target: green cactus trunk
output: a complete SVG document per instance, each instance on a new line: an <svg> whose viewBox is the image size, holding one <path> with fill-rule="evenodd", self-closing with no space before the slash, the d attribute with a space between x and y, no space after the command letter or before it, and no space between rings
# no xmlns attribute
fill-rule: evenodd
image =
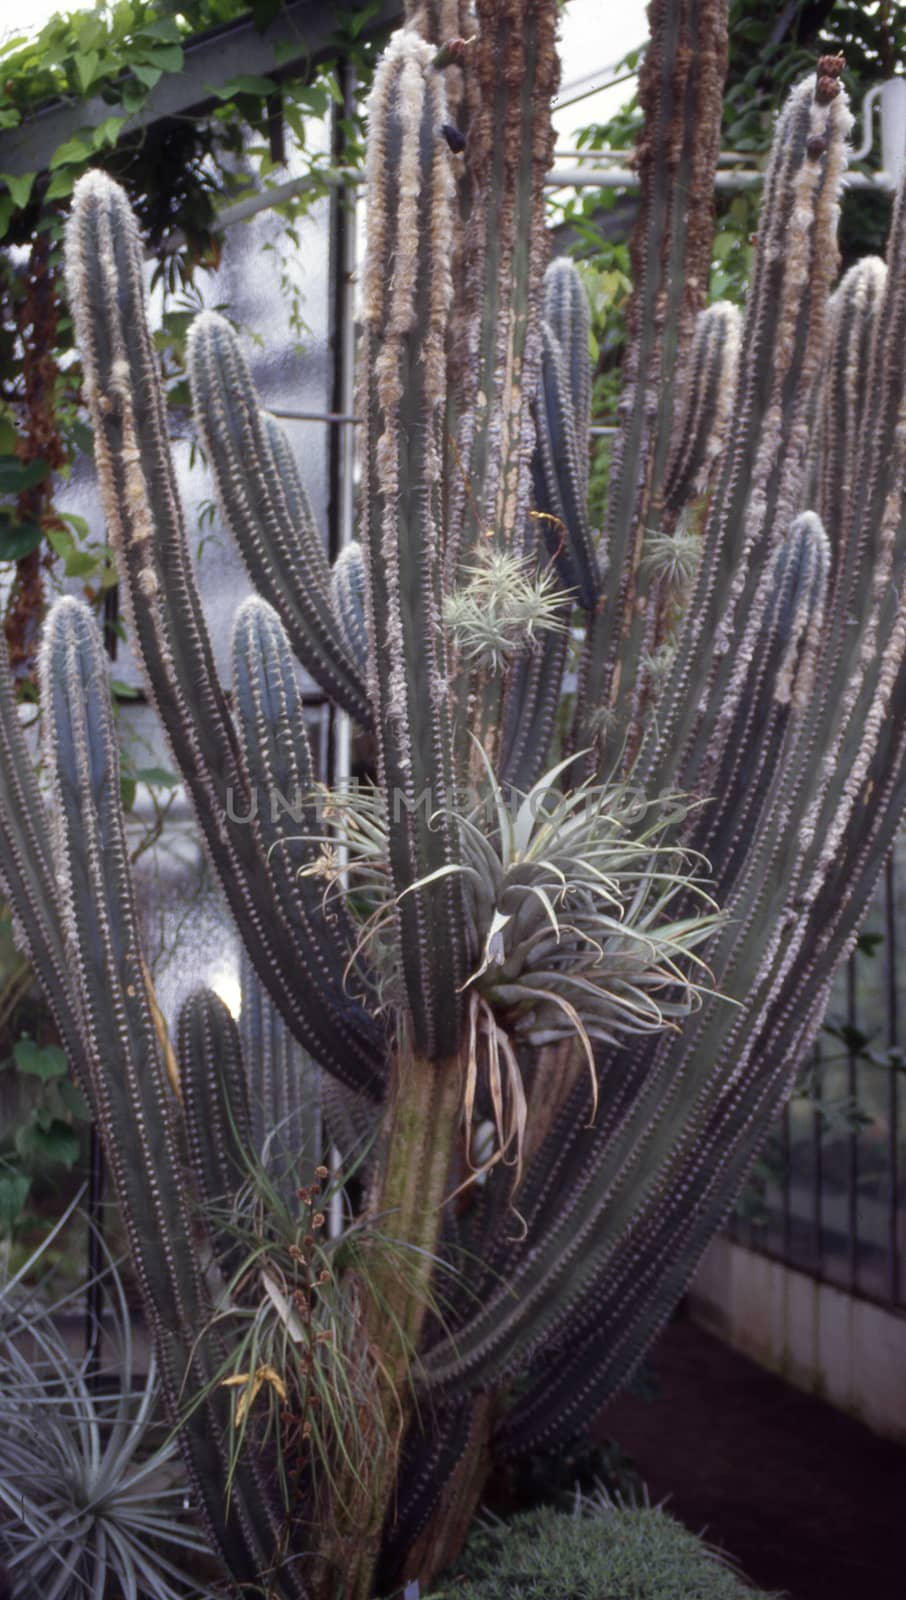
<svg viewBox="0 0 906 1600"><path fill-rule="evenodd" d="M326 1519L321 1586L324 1600L370 1600L385 1520L392 1512L400 1450L416 1404L416 1359L425 1320L445 1286L434 1281L445 1208L462 1177L461 1139L464 1063L458 1056L445 1061L428 1060L403 1042L392 1057L387 1099L368 1207L371 1220L390 1237L405 1263L402 1275L396 1255L373 1277L363 1333L375 1353L380 1372L378 1404L383 1414L384 1430L395 1446L376 1459L373 1473L361 1482L344 1477Z"/></svg>

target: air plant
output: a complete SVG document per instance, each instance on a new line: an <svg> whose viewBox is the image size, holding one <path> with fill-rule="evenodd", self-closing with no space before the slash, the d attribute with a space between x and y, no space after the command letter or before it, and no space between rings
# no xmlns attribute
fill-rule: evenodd
<svg viewBox="0 0 906 1600"><path fill-rule="evenodd" d="M232 1403L231 1454L228 1494L244 1450L264 1450L273 1456L275 1475L287 1517L292 1518L298 1475L316 1471L319 1494L330 1491L341 1462L358 1479L378 1451L389 1449L374 1399L380 1357L370 1349L361 1320L371 1262L394 1246L377 1228L349 1225L336 1237L327 1230L328 1212L355 1178L366 1153L362 1152L332 1179L322 1163L306 1174L297 1164L291 1194L251 1150L239 1150L244 1176L228 1197L208 1196L204 1214L223 1279L204 1338L214 1336L223 1350L222 1364L212 1375L209 1386L230 1390ZM187 1416L204 1399L204 1392L187 1398ZM396 1271L405 1278L405 1263L396 1262Z"/></svg>
<svg viewBox="0 0 906 1600"><path fill-rule="evenodd" d="M86 1356L75 1357L57 1319L72 1308L82 1289L54 1297L50 1277L44 1273L30 1289L44 1252L71 1218L72 1206L45 1241L0 1290L0 1552L12 1582L12 1600L83 1600L117 1593L141 1600L214 1600L202 1574L214 1561L190 1503L179 1446L162 1414L156 1361L152 1351L145 1376L137 1375L130 1312L118 1267L109 1259L103 1275L103 1342L112 1354L97 1371Z"/></svg>
<svg viewBox="0 0 906 1600"><path fill-rule="evenodd" d="M644 556L645 565L650 575L661 580L672 589L687 595L696 574L701 556L701 533L689 526L688 522L682 521L672 532L654 531L646 542Z"/></svg>
<svg viewBox="0 0 906 1600"><path fill-rule="evenodd" d="M480 750L481 794L456 811L463 858L434 876L459 875L476 963L462 985L469 1004L463 1122L470 1130L479 1075L487 1078L498 1140L494 1162L507 1154L520 1172L527 1106L517 1054L519 1045L538 1047L577 1037L585 1051L594 1103L598 1100L593 1041L608 1043L674 1026L699 1004L711 977L698 952L721 918L702 876L707 865L674 842L690 805L674 796L653 804L626 782L563 784L566 773L582 755L559 762L525 795L504 791L489 761ZM325 904L339 894L359 929L349 966L363 958L377 979L376 1005L389 1010L400 1006L403 987L397 895L390 860L390 823L384 791L377 785L354 785L338 791L318 788L312 795L319 820L327 828L299 840L314 855L300 873L323 882ZM403 894L417 893L430 879L414 882Z"/></svg>
<svg viewBox="0 0 906 1600"><path fill-rule="evenodd" d="M495 547L491 542L479 545L472 560L462 563L459 584L444 601L444 619L454 648L470 667L486 667L493 675L502 672L512 659L538 643L544 633L565 631L563 590L549 569L537 573L535 561Z"/></svg>

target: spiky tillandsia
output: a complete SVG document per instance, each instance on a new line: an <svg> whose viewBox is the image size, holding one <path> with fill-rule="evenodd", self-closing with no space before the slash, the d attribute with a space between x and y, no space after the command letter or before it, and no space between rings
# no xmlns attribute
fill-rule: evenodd
<svg viewBox="0 0 906 1600"><path fill-rule="evenodd" d="M105 1348L113 1354L94 1375L69 1350L58 1319L75 1308L82 1289L58 1293L43 1259L75 1212L75 1202L14 1276L0 1287L0 1502L3 1506L0 1548L13 1600L78 1600L82 1595L107 1593L114 1584L123 1594L152 1595L163 1600L212 1600L215 1592L201 1576L204 1567L213 1578L213 1561L186 1505L186 1488L176 1442L161 1415L161 1396L153 1353L144 1379L137 1377L131 1315L118 1267L108 1259L102 1274Z"/></svg>
<svg viewBox="0 0 906 1600"><path fill-rule="evenodd" d="M493 1110L498 1143L483 1168L507 1157L515 1166L518 1186L526 1127L526 1100L517 1051L577 1038L585 1051L595 1105L598 1093L592 1042L607 1043L673 1026L699 1004L710 974L695 952L707 941L720 918L699 874L706 865L672 842L689 809L678 797L654 806L627 784L582 783L564 792L565 776L576 758L568 758L542 777L527 795L505 792L486 758L484 793L455 815L462 842L462 861L440 871L461 877L465 912L477 960L464 985L468 998L463 1105L468 1150L476 1095ZM323 848L315 865L301 869L324 879L326 897L342 892L361 929L354 954L367 951L379 977L381 1005L392 1008L402 1004L398 909L389 858L389 817L384 791L374 787L323 794L319 810L331 830L308 841ZM419 892L418 879L403 894Z"/></svg>
<svg viewBox="0 0 906 1600"><path fill-rule="evenodd" d="M233 526L274 605L250 601L237 621L232 707L217 681L181 524L142 303L140 242L119 191L99 177L79 189L71 235L71 283L107 505L146 671L253 964L288 1024L324 1065L346 1127L379 1120L369 1198L418 1266L413 1284L378 1266L367 1330L394 1377L377 1398L387 1417L409 1391L395 1380L403 1351L418 1350L417 1387L399 1460L337 1486L310 1585L310 1484L289 1528L266 1453L239 1452L228 1519L223 1499L235 1418L212 1328L207 1246L199 1253L181 1188L182 1128L162 1066L137 946L115 804L115 761L102 707L102 654L82 615L65 602L49 624L44 695L58 734L50 756L63 841L60 895L43 846L30 863L27 778L13 717L4 729L20 788L4 779L3 870L24 902L33 953L92 1080L172 1404L185 1376L206 1398L185 1427L185 1451L234 1582L327 1593L338 1568L354 1595L431 1573L461 1534L493 1448L499 1454L558 1447L625 1376L670 1309L738 1189L817 1025L833 965L852 938L902 807L906 778L902 511L906 208L896 208L887 268L829 315L837 199L848 118L835 60L794 91L777 127L732 406L697 401L692 339L705 278L725 17L718 0L656 0L642 89L646 112L633 333L602 566L581 514L583 385L582 317L568 266L543 283L542 185L555 74L552 4L486 0L474 26L463 5L422 7L421 25L460 36L439 55L409 32L393 45L377 77L371 107L365 311L361 555L368 654L364 677L388 815L381 867L399 965L392 1031L375 1000L382 985L365 948L351 970L356 906L328 896L320 843L279 805L252 806L258 791L307 789L311 764L285 626L317 669L354 687L359 633L329 626L336 598L362 596L355 563L311 597L298 593L309 540L295 487L269 483L285 458L221 329L200 329L195 393L203 431L234 417L247 459L217 468ZM664 847L707 846L724 920L700 952L735 1007L709 993L673 1029L594 1044L598 1114L581 1039L518 1040L526 1013L480 991L487 925L470 916L465 867L474 839L455 797L469 762L469 729L485 731L499 787L526 795L549 767L569 634L551 629L500 672L459 660L443 609L489 529L499 549L591 584L584 650L576 724L607 729L612 749L594 784L632 753L631 786L653 806L665 791L698 799ZM444 1206L466 1169L460 1122L473 1008L510 1040L527 1098L518 1230L512 1229L513 1173L502 1161ZM675 422L684 405L704 443L701 554L682 626L644 552L688 514L674 493ZM469 1291L435 1317L428 1294L440 1258L458 1263ZM651 717L645 681L663 623L676 651ZM455 157L442 134L450 91L466 147ZM848 494L823 493L824 530L812 500L844 461ZM210 1094L222 1091L204 1028L198 1066ZM554 927L534 893L532 957ZM223 1162L195 1161L198 1185L222 1184ZM562 457L535 436L548 426L569 440ZM494 1091L475 1072L476 1109L493 1109ZM216 363L241 394L227 413ZM707 445L724 414L728 431L718 454ZM868 380L852 380L857 351L867 352ZM246 1420L274 1389L265 1376Z"/></svg>
<svg viewBox="0 0 906 1600"><path fill-rule="evenodd" d="M484 667L493 674L501 673L517 656L524 656L548 633L565 633L564 592L549 571L536 572L537 561L483 543L470 559L461 565L459 585L445 598L443 617L453 648L461 661L471 667Z"/></svg>

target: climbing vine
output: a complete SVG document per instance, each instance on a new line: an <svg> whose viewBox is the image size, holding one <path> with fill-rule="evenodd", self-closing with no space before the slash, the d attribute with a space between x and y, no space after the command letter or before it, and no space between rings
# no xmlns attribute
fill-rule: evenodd
<svg viewBox="0 0 906 1600"><path fill-rule="evenodd" d="M130 193L155 262L155 275L178 300L166 315L161 353L173 402L185 400L183 347L196 273L218 265L221 245L217 214L227 203L282 181L289 137L302 160L306 186L276 207L289 245L300 216L327 192L331 178L329 152L311 134L339 100L336 61L350 60L361 82L369 78L375 47L363 31L376 6L333 7L336 54L316 68L286 77L240 75L216 86L198 85L204 114L142 120L148 97L167 76L183 72L187 49L200 33L247 16L264 32L282 10L281 0L194 0L170 4L149 0L100 0L93 10L55 16L33 37L15 33L0 44L0 561L14 564L6 592L4 625L17 674L28 689L47 586L61 576L80 579L87 598L99 606L114 575L109 553L81 519L57 512L53 491L68 476L77 455L92 448L80 411L81 376L68 315L58 296L60 248L69 195L82 172L98 165L112 172ZM3 154L37 111L54 101L85 108L84 122L50 153L43 171L4 172ZM361 130L354 119L345 129L347 166L361 158ZM274 46L275 68L299 53L295 42ZM301 309L294 305L290 321L302 333Z"/></svg>

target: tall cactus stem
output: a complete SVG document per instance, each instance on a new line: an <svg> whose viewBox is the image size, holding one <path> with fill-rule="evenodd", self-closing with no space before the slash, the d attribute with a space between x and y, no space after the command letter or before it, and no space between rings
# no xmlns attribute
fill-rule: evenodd
<svg viewBox="0 0 906 1600"><path fill-rule="evenodd" d="M193 322L186 351L196 423L213 469L223 516L237 543L257 591L276 608L299 659L329 696L366 727L372 717L361 675L346 650L333 605L326 552L295 467L287 439L275 419L262 413L252 377L237 337L224 318L206 311Z"/></svg>
<svg viewBox="0 0 906 1600"><path fill-rule="evenodd" d="M446 330L452 289L450 270L453 193L450 152L440 132L446 116L442 79L432 66L432 49L414 34L395 35L378 68L370 96L367 168L368 245L363 286L366 393L365 491L362 542L368 571L367 608L370 641L371 693L377 727L382 778L389 801L391 866L398 895L406 989L419 1051L440 1058L455 1050L462 1024L461 986L467 973L461 883L446 871L460 856L456 830L449 810L454 780L447 655L442 618L442 473Z"/></svg>
<svg viewBox="0 0 906 1600"><path fill-rule="evenodd" d="M611 716L611 764L625 745L626 719L643 645L646 575L641 564L650 506L662 483L669 446L675 387L686 363L694 319L704 303L710 266L715 168L720 147L723 84L727 57L727 18L722 0L654 0L649 9L652 37L640 77L639 94L645 113L645 135L639 148L640 210L631 245L634 283L619 429L613 452L605 541L604 599L589 627L577 720L577 746L587 747L598 707L625 708Z"/></svg>
<svg viewBox="0 0 906 1600"><path fill-rule="evenodd" d="M412 1051L404 1037L393 1058L378 1168L380 1175L369 1198L368 1215L392 1243L392 1252L376 1266L370 1285L366 1319L369 1344L379 1355L382 1378L380 1399L387 1431L397 1444L377 1466L363 1494L353 1483L343 1484L339 1502L347 1500L352 1509L337 1518L341 1525L326 1560L344 1573L344 1600L370 1600L384 1522L392 1506L400 1446L413 1413L415 1397L415 1356L431 1300L434 1269L445 1205L456 1186L454 1159L462 1114L463 1068L459 1055L443 1063L425 1059ZM407 1258L403 1270L393 1258L401 1253Z"/></svg>
<svg viewBox="0 0 906 1600"><path fill-rule="evenodd" d="M780 118L765 183L760 242L744 323L732 425L709 506L701 565L680 640L677 661L642 763L656 783L677 781L689 737L706 742L710 726L700 707L718 707L723 687L732 671L731 642L744 625L758 581L758 558L789 525L798 508L808 436L809 396L825 352L828 293L839 263L836 236L840 189L846 162L846 140L852 121L844 93L824 97L811 77L793 89Z"/></svg>

